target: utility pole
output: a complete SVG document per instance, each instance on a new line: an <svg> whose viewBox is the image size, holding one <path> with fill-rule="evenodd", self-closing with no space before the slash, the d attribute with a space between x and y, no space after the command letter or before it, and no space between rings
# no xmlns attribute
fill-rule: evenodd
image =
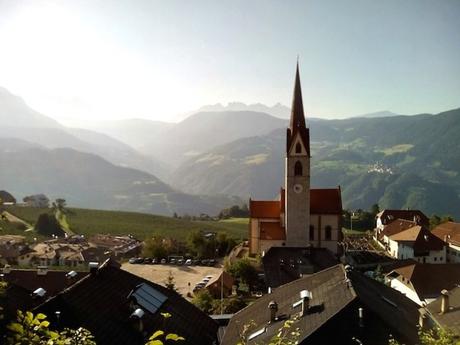
<svg viewBox="0 0 460 345"><path fill-rule="evenodd" d="M224 271L222 268L221 279L221 315L223 315L223 294L224 282L223 284L224 276Z"/></svg>

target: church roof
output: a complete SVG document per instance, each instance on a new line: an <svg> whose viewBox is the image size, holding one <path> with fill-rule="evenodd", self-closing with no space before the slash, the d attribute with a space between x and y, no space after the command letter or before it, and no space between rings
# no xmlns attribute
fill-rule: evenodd
<svg viewBox="0 0 460 345"><path fill-rule="evenodd" d="M342 212L341 192L340 188L332 188L328 189L310 189L310 214L341 214ZM262 201L250 200L249 208L250 210L250 218L279 218L281 213L284 212L285 189L281 189L280 200L268 201Z"/></svg>
<svg viewBox="0 0 460 345"><path fill-rule="evenodd" d="M340 188L331 188L327 189L310 189L310 214L342 214L342 209L341 192Z"/></svg>
<svg viewBox="0 0 460 345"><path fill-rule="evenodd" d="M280 209L281 205L280 201L275 200L273 201L260 201L250 200L249 208L250 212L250 218L280 218Z"/></svg>

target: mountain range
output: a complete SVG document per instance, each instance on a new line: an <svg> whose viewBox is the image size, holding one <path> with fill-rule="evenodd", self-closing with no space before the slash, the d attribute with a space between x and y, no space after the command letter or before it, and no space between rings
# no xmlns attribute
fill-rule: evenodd
<svg viewBox="0 0 460 345"><path fill-rule="evenodd" d="M44 192L51 197L65 197L71 206L132 210L163 214L203 213L215 214L222 208L249 198L271 199L276 197L283 182L285 137L289 109L280 105L269 107L259 104L247 106L241 103L206 106L177 124L137 119L96 123L86 129L68 128L50 118L31 109L23 100L0 88L0 187L11 192L20 198L27 194ZM419 208L427 213L450 214L459 217L460 173L460 141L457 135L460 130L460 108L435 115L426 114L403 116L386 111L340 120L308 119L311 134L312 168L312 187L328 187L341 186L344 208L368 208L375 202L386 208ZM278 118L267 112L275 107L281 112Z"/></svg>

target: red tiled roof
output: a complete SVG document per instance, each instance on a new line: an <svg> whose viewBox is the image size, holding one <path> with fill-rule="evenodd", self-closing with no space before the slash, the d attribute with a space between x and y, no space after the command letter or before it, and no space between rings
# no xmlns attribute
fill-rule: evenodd
<svg viewBox="0 0 460 345"><path fill-rule="evenodd" d="M378 235L380 241L384 236L391 236L417 225L415 222L403 219L397 219L389 223Z"/></svg>
<svg viewBox="0 0 460 345"><path fill-rule="evenodd" d="M342 211L341 191L340 188L336 188L332 189L310 189L310 214L337 214L341 215Z"/></svg>
<svg viewBox="0 0 460 345"><path fill-rule="evenodd" d="M280 218L280 201L258 201L250 200L250 218Z"/></svg>
<svg viewBox="0 0 460 345"><path fill-rule="evenodd" d="M413 221L417 219L419 224L427 226L429 225L429 221L428 217L419 210L401 210L385 209L376 215L376 217L381 218L383 224L388 224L392 221L396 219L403 219Z"/></svg>
<svg viewBox="0 0 460 345"><path fill-rule="evenodd" d="M340 188L335 188L331 189L310 189L310 214L337 214L341 215L342 211L341 192ZM280 218L280 212L284 212L285 189L281 188L280 200L270 201L260 201L250 200L250 218Z"/></svg>
<svg viewBox="0 0 460 345"><path fill-rule="evenodd" d="M437 226L437 227L432 230L432 233L443 241L446 240L446 235L447 237L447 242L456 245L460 245L460 223L451 222L447 222Z"/></svg>
<svg viewBox="0 0 460 345"><path fill-rule="evenodd" d="M260 239L263 240L284 240L286 239L285 228L281 226L282 225L278 222L261 222L260 225Z"/></svg>
<svg viewBox="0 0 460 345"><path fill-rule="evenodd" d="M412 246L415 253L422 252L429 250L433 250L438 251L443 249L445 243L437 237L433 235L430 231L425 228L421 226L417 225L406 230L400 232L389 237L395 241L408 242L412 242Z"/></svg>

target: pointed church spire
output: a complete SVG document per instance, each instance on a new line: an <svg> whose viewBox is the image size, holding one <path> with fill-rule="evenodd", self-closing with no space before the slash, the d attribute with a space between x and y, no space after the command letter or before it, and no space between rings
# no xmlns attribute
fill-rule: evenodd
<svg viewBox="0 0 460 345"><path fill-rule="evenodd" d="M310 156L309 134L309 130L306 126L303 104L299 68L299 63L297 59L295 82L291 112L290 124L287 133L287 153L291 150L292 141L298 132L307 151L307 155Z"/></svg>
<svg viewBox="0 0 460 345"><path fill-rule="evenodd" d="M306 128L305 119L302 96L300 80L299 69L299 64L297 60L295 82L292 105L291 110L290 127L292 134L295 130L295 126L297 128Z"/></svg>

